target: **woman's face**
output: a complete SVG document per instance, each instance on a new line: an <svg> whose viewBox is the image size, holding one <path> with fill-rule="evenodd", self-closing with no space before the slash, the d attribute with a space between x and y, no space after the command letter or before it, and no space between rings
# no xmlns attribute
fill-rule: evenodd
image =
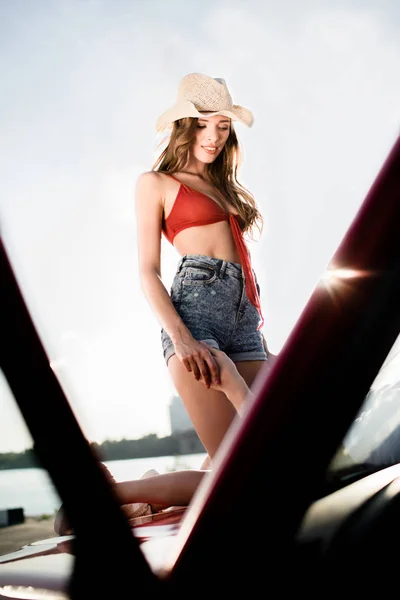
<svg viewBox="0 0 400 600"><path fill-rule="evenodd" d="M191 149L193 157L203 163L209 164L213 162L222 150L229 136L231 123L229 118L221 115L199 118L197 123L196 130Z"/></svg>

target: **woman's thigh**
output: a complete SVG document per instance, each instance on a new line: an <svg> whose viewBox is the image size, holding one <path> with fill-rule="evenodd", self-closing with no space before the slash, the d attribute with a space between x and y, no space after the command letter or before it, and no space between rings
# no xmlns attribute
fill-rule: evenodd
<svg viewBox="0 0 400 600"><path fill-rule="evenodd" d="M248 361L239 361L235 362L235 366L245 381L248 387L251 388L255 380L262 369L267 369L268 365L268 361L262 360L250 360Z"/></svg>
<svg viewBox="0 0 400 600"><path fill-rule="evenodd" d="M246 382L248 387L251 388L259 374L263 369L267 369L269 365L267 361L262 360L260 361L241 361L235 362L236 367L243 378ZM242 415L243 404L239 409ZM243 403L245 403L247 399L243 399Z"/></svg>
<svg viewBox="0 0 400 600"><path fill-rule="evenodd" d="M182 400L195 429L207 452L212 460L220 444L237 413L233 406L223 393L211 389L207 389L201 381L196 381L192 373L187 371L177 357L174 355L168 360L168 367L174 383L175 388Z"/></svg>

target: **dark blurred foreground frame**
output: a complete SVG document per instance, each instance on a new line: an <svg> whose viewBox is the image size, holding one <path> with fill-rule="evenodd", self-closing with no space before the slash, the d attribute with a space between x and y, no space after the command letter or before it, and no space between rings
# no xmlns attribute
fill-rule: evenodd
<svg viewBox="0 0 400 600"><path fill-rule="evenodd" d="M270 373L261 374L255 386L256 399L241 422L225 437L212 478L200 489L178 537L176 552L169 565L170 575L177 583L191 570L193 577L198 568L216 576L222 573L221 590L231 573L233 580L268 582L268 587L276 582L284 598L284 590L299 592L291 550L296 533L307 508L323 489L327 469L352 421L355 417L379 369L400 332L400 138L398 138L346 235L328 266L340 275L340 269L356 271L358 276L339 280L334 287L323 279L316 287ZM234 592L234 582L227 586ZM352 556L355 568L358 557Z"/></svg>
<svg viewBox="0 0 400 600"><path fill-rule="evenodd" d="M54 374L23 299L6 250L2 244L2 368L34 440L37 456L52 478L75 529L75 569L71 584L71 598L107 597L120 598L135 597L135 593L180 598L236 594L252 590L267 593L278 588L280 598L289 593L308 593L325 597L330 581L324 581L327 589L319 590L318 573L299 573L294 550L295 536L307 508L320 495L328 466L400 330L400 143L398 138L331 263L330 269L352 269L359 274L334 287L322 281L315 289L271 371L260 374L254 387L256 397L241 420L234 423L218 454L213 473L204 480L185 516L161 577L151 571L77 422ZM352 556L356 569L358 557Z"/></svg>

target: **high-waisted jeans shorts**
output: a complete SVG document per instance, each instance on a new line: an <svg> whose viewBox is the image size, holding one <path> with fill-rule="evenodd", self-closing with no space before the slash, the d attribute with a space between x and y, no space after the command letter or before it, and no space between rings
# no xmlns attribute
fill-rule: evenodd
<svg viewBox="0 0 400 600"><path fill-rule="evenodd" d="M257 328L260 320L258 311L248 300L245 290L243 270L241 264L201 255L186 255L180 260L170 291L170 297L178 313L196 340L202 340L210 345L223 351L234 361L267 360L261 333ZM163 328L160 335L166 364L175 351L172 341Z"/></svg>

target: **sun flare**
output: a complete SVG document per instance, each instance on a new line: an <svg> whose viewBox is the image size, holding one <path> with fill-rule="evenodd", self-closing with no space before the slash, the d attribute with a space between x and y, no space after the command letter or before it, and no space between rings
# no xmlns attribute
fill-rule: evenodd
<svg viewBox="0 0 400 600"><path fill-rule="evenodd" d="M322 276L322 280L326 282L334 283L335 280L352 279L360 277L363 275L362 271L346 268L329 268Z"/></svg>

